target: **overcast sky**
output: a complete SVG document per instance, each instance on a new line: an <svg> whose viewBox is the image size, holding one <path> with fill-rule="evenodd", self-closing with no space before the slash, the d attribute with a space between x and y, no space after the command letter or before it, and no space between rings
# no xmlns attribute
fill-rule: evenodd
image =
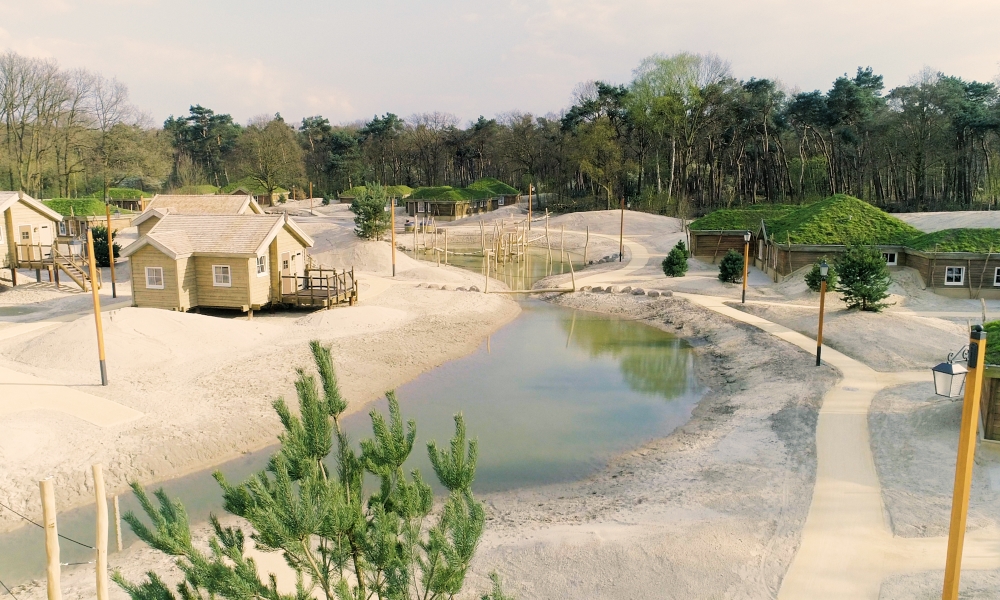
<svg viewBox="0 0 1000 600"><path fill-rule="evenodd" d="M0 0L0 48L57 60L63 67L84 67L119 79L128 85L134 102L159 122L198 103L243 122L256 114L281 112L291 122L318 113L339 124L391 111L405 117L417 112L448 111L466 121L514 110L543 114L567 108L576 83L596 79L626 84L639 60L654 53L713 52L730 61L737 78L766 77L781 80L788 88L827 90L834 77L868 64L885 77L887 87L904 84L924 66L968 79L993 80L1000 71L999 1L993 0L825 0L489 0L327 1L200 0Z"/></svg>

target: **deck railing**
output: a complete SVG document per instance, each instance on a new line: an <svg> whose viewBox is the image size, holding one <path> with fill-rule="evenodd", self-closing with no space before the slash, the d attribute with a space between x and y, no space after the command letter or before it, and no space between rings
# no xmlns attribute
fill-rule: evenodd
<svg viewBox="0 0 1000 600"><path fill-rule="evenodd" d="M321 268L307 268L302 275L280 275L283 302L289 303L298 306L313 306L322 305L329 308L336 304L346 301L352 304L357 295L357 287L353 268L349 271L344 270L339 272L335 269Z"/></svg>

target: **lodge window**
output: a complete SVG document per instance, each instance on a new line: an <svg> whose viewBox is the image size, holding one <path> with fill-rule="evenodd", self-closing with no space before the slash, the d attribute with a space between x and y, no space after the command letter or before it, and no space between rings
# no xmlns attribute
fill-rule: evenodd
<svg viewBox="0 0 1000 600"><path fill-rule="evenodd" d="M1000 287L1000 267L999 267L995 269L994 280L994 286L996 286Z"/></svg>
<svg viewBox="0 0 1000 600"><path fill-rule="evenodd" d="M945 268L945 285L962 285L964 282L964 277L965 267L957 266L950 266Z"/></svg>
<svg viewBox="0 0 1000 600"><path fill-rule="evenodd" d="M257 256L256 259L256 265L257 273L258 277L263 276L267 274L267 256Z"/></svg>
<svg viewBox="0 0 1000 600"><path fill-rule="evenodd" d="M888 266L897 266L897 253L893 252L888 252L882 254Z"/></svg>
<svg viewBox="0 0 1000 600"><path fill-rule="evenodd" d="M502 196L498 201L498 206L504 206L505 199Z"/></svg>
<svg viewBox="0 0 1000 600"><path fill-rule="evenodd" d="M67 234L67 223L63 221L60 221L58 225L59 231L59 235L64 236L68 235Z"/></svg>
<svg viewBox="0 0 1000 600"><path fill-rule="evenodd" d="M146 289L164 289L164 284L163 271L162 267L145 267L146 285Z"/></svg>
<svg viewBox="0 0 1000 600"><path fill-rule="evenodd" d="M417 205L417 213L421 213L425 212L425 206L424 202L418 202Z"/></svg>
<svg viewBox="0 0 1000 600"><path fill-rule="evenodd" d="M26 231L21 231L21 240L24 241L30 241L30 232L25 230Z"/></svg>
<svg viewBox="0 0 1000 600"><path fill-rule="evenodd" d="M232 287L231 279L230 266L226 265L213 265L213 275L214 281L213 285L216 287Z"/></svg>

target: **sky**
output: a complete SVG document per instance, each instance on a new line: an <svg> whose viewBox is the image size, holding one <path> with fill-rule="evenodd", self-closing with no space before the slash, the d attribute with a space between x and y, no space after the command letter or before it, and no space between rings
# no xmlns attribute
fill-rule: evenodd
<svg viewBox="0 0 1000 600"><path fill-rule="evenodd" d="M158 123L197 103L245 122L255 115L281 113L289 122L320 114L334 123L351 122L390 112L406 117L416 113L439 111L454 114L463 122L510 112L556 113L570 106L575 85L592 79L627 84L640 60L655 53L714 53L729 61L737 78L773 78L792 90L827 90L835 77L867 65L884 76L887 88L905 84L925 67L967 79L993 81L1000 72L1000 38L993 29L1000 20L1000 3L993 0L593 0L428 0L347 2L334 0L0 0L0 49L57 61L64 68L85 68L123 81L129 88L132 101Z"/></svg>

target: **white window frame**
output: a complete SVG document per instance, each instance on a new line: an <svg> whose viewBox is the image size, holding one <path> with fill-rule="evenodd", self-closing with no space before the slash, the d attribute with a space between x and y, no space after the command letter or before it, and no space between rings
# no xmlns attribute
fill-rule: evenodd
<svg viewBox="0 0 1000 600"><path fill-rule="evenodd" d="M966 268L963 266L945 266L945 279L944 284L947 286L959 286L964 285L964 279ZM957 269L958 281L949 281L949 277L954 277L955 273Z"/></svg>
<svg viewBox="0 0 1000 600"><path fill-rule="evenodd" d="M256 257L256 271L258 277L265 277L268 273L268 259L266 255L261 255Z"/></svg>
<svg viewBox="0 0 1000 600"><path fill-rule="evenodd" d="M62 236L67 236L68 234L68 229L67 222L64 221L60 221L58 225L59 235Z"/></svg>
<svg viewBox="0 0 1000 600"><path fill-rule="evenodd" d="M504 197L500 197L498 201L498 206L504 206L505 202L505 198Z"/></svg>
<svg viewBox="0 0 1000 600"><path fill-rule="evenodd" d="M145 267L146 289L156 289L161 290L165 288L164 283L164 272L162 267L150 266L149 267ZM158 272L160 284L151 283L151 275Z"/></svg>
<svg viewBox="0 0 1000 600"><path fill-rule="evenodd" d="M994 281L994 286L996 287L1000 287L1000 267L995 268Z"/></svg>
<svg viewBox="0 0 1000 600"><path fill-rule="evenodd" d="M898 266L898 252L883 252L882 254L886 261L887 266Z"/></svg>
<svg viewBox="0 0 1000 600"><path fill-rule="evenodd" d="M232 287L232 271L230 265L212 265L213 277L213 287ZM224 274L224 279L221 281L219 276Z"/></svg>
<svg viewBox="0 0 1000 600"><path fill-rule="evenodd" d="M425 203L423 202L417 202L417 213L422 213L426 212L425 209Z"/></svg>
<svg viewBox="0 0 1000 600"><path fill-rule="evenodd" d="M22 242L26 241L30 241L31 237L31 232L27 231L21 231L20 234L20 239Z"/></svg>

